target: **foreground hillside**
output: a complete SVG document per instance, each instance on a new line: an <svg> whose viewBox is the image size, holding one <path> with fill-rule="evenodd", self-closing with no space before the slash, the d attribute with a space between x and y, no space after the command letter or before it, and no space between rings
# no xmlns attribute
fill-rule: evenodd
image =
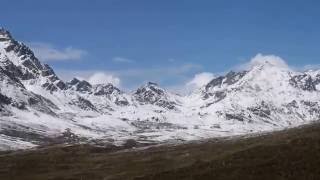
<svg viewBox="0 0 320 180"><path fill-rule="evenodd" d="M318 123L296 128L272 133L254 137L242 137L214 139L199 142L193 142L177 145L166 145L146 147L131 149L120 149L113 146L106 148L99 148L86 145L67 146L58 146L43 148L32 150L8 153L0 155L0 179L23 179L27 180L48 179L80 179L84 180L103 179L199 179L271 179L320 179L320 124Z"/></svg>

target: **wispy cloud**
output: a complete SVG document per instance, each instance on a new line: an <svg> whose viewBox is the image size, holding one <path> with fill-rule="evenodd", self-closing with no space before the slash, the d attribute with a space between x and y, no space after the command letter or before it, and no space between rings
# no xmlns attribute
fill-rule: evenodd
<svg viewBox="0 0 320 180"><path fill-rule="evenodd" d="M169 58L168 61L168 62L172 62L171 63L178 61L177 60L173 58Z"/></svg>
<svg viewBox="0 0 320 180"><path fill-rule="evenodd" d="M119 63L131 63L136 62L134 60L122 57L115 57L111 60L114 62Z"/></svg>
<svg viewBox="0 0 320 180"><path fill-rule="evenodd" d="M192 89L199 88L205 85L211 81L214 77L214 74L209 72L203 72L201 73L195 74L195 76L190 81L186 83L186 86Z"/></svg>
<svg viewBox="0 0 320 180"><path fill-rule="evenodd" d="M38 58L43 61L63 61L74 60L78 60L82 58L87 54L87 51L81 49L77 49L72 47L58 48L54 46L51 44L47 43L31 42L32 43L28 43L28 44Z"/></svg>
<svg viewBox="0 0 320 180"><path fill-rule="evenodd" d="M221 75L227 73L228 70L223 72L218 72L212 73L203 71L204 69L202 65L191 63L186 63L184 64L179 64L156 67L144 68L135 68L109 71L100 69L88 70L56 70L57 74L64 80L68 80L74 77L81 77L95 84L100 83L111 83L125 90L129 91L134 89L148 81L159 83L163 87L173 92L176 92L182 94L188 94L194 90L204 85L214 78L217 75ZM247 61L230 69L231 70L247 70L253 67L253 66L268 63L280 67L293 69L281 58L274 55L264 55L258 54ZM303 68L306 69L319 69L320 65L308 65Z"/></svg>
<svg viewBox="0 0 320 180"><path fill-rule="evenodd" d="M303 68L303 70L320 70L320 64L308 64L310 65L305 65Z"/></svg>
<svg viewBox="0 0 320 180"><path fill-rule="evenodd" d="M95 73L91 76L88 78L88 81L92 84L105 84L110 83L116 86L120 86L120 78L115 76L111 74L107 74L102 72L97 72Z"/></svg>
<svg viewBox="0 0 320 180"><path fill-rule="evenodd" d="M193 74L198 72L202 70L202 66L195 64L183 64L175 66L167 67L163 67L143 68L135 69L135 68L123 70L115 70L113 71L97 69L93 70L69 70L71 69L65 70L61 69L56 71L61 78L65 80L69 80L75 77L81 77L87 80L92 80L95 82L101 82L100 80L106 79L109 82L119 85L126 90L131 90L139 86L148 81L156 82L162 85L171 84L184 84ZM101 73L105 74L109 78L105 78ZM98 76L94 76L96 73L101 74ZM95 78L91 78L93 75Z"/></svg>

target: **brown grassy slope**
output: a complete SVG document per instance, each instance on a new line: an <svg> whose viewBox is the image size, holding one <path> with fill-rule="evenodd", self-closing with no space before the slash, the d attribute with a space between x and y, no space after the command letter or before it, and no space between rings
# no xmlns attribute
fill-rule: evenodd
<svg viewBox="0 0 320 180"><path fill-rule="evenodd" d="M175 179L249 179L320 179L320 124L313 124L302 127L260 136L247 138L219 139L213 139L203 142L198 142L176 145L166 145L128 150L119 150L93 147L85 145L68 147L58 146L23 152L18 152L0 155L0 180L21 179L25 180L50 179L80 179L84 180L107 179L162 179L166 180Z"/></svg>

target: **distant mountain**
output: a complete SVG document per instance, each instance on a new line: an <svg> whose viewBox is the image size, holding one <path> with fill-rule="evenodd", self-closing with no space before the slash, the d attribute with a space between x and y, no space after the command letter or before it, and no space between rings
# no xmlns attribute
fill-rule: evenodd
<svg viewBox="0 0 320 180"><path fill-rule="evenodd" d="M7 29L0 29L0 150L26 148L51 143L74 143L81 142L103 144L121 144L128 139L134 139L140 142L158 142L187 140L221 136L225 136L276 130L295 126L320 119L320 70L316 71L296 72L287 67L279 66L268 59L255 65L246 71L236 72L232 71L223 76L216 77L203 87L186 96L181 96L171 93L151 82L147 83L131 93L124 92L111 84L101 84L93 85L86 81L75 78L68 82L61 80L49 65L41 63L31 50L24 44L15 40Z"/></svg>

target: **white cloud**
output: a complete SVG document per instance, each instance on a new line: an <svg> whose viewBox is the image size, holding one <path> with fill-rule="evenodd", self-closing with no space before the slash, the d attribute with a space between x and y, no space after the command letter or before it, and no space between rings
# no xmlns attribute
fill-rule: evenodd
<svg viewBox="0 0 320 180"><path fill-rule="evenodd" d="M237 70L246 70L250 69L255 66L260 65L270 65L283 68L289 68L288 64L280 57L275 55L264 55L259 53L248 62L240 65L235 68Z"/></svg>
<svg viewBox="0 0 320 180"><path fill-rule="evenodd" d="M195 74L193 78L188 80L186 83L180 83L165 87L170 91L181 95L187 95L193 92L193 91L202 87L211 81L215 77L213 73L207 72L203 72L201 73Z"/></svg>
<svg viewBox="0 0 320 180"><path fill-rule="evenodd" d="M310 65L305 65L302 70L320 70L320 64L308 64Z"/></svg>
<svg viewBox="0 0 320 180"><path fill-rule="evenodd" d="M252 66L254 66L264 64L270 64L274 66L286 68L288 68L288 65L281 57L273 55L266 55L258 54L253 58L251 59L250 64Z"/></svg>
<svg viewBox="0 0 320 180"><path fill-rule="evenodd" d="M168 61L168 62L172 62L171 63L178 61L177 60L173 58L169 58Z"/></svg>
<svg viewBox="0 0 320 180"><path fill-rule="evenodd" d="M186 85L188 89L192 89L199 88L205 85L211 81L214 77L213 73L207 72L201 72L203 73L196 74L190 81L186 83Z"/></svg>
<svg viewBox="0 0 320 180"><path fill-rule="evenodd" d="M104 73L102 72L99 72L95 73L88 78L88 82L92 84L105 84L110 83L114 85L115 86L119 87L120 85L120 78L117 77L113 75Z"/></svg>
<svg viewBox="0 0 320 180"><path fill-rule="evenodd" d="M38 58L43 61L57 61L74 60L78 60L82 58L83 56L87 54L88 53L84 50L78 49L72 47L68 47L61 49L57 48L50 44L46 43L40 43L36 42L38 43L30 43L28 44Z"/></svg>
<svg viewBox="0 0 320 180"><path fill-rule="evenodd" d="M134 61L134 60L122 57L115 57L111 60L114 62L121 63L133 63Z"/></svg>

